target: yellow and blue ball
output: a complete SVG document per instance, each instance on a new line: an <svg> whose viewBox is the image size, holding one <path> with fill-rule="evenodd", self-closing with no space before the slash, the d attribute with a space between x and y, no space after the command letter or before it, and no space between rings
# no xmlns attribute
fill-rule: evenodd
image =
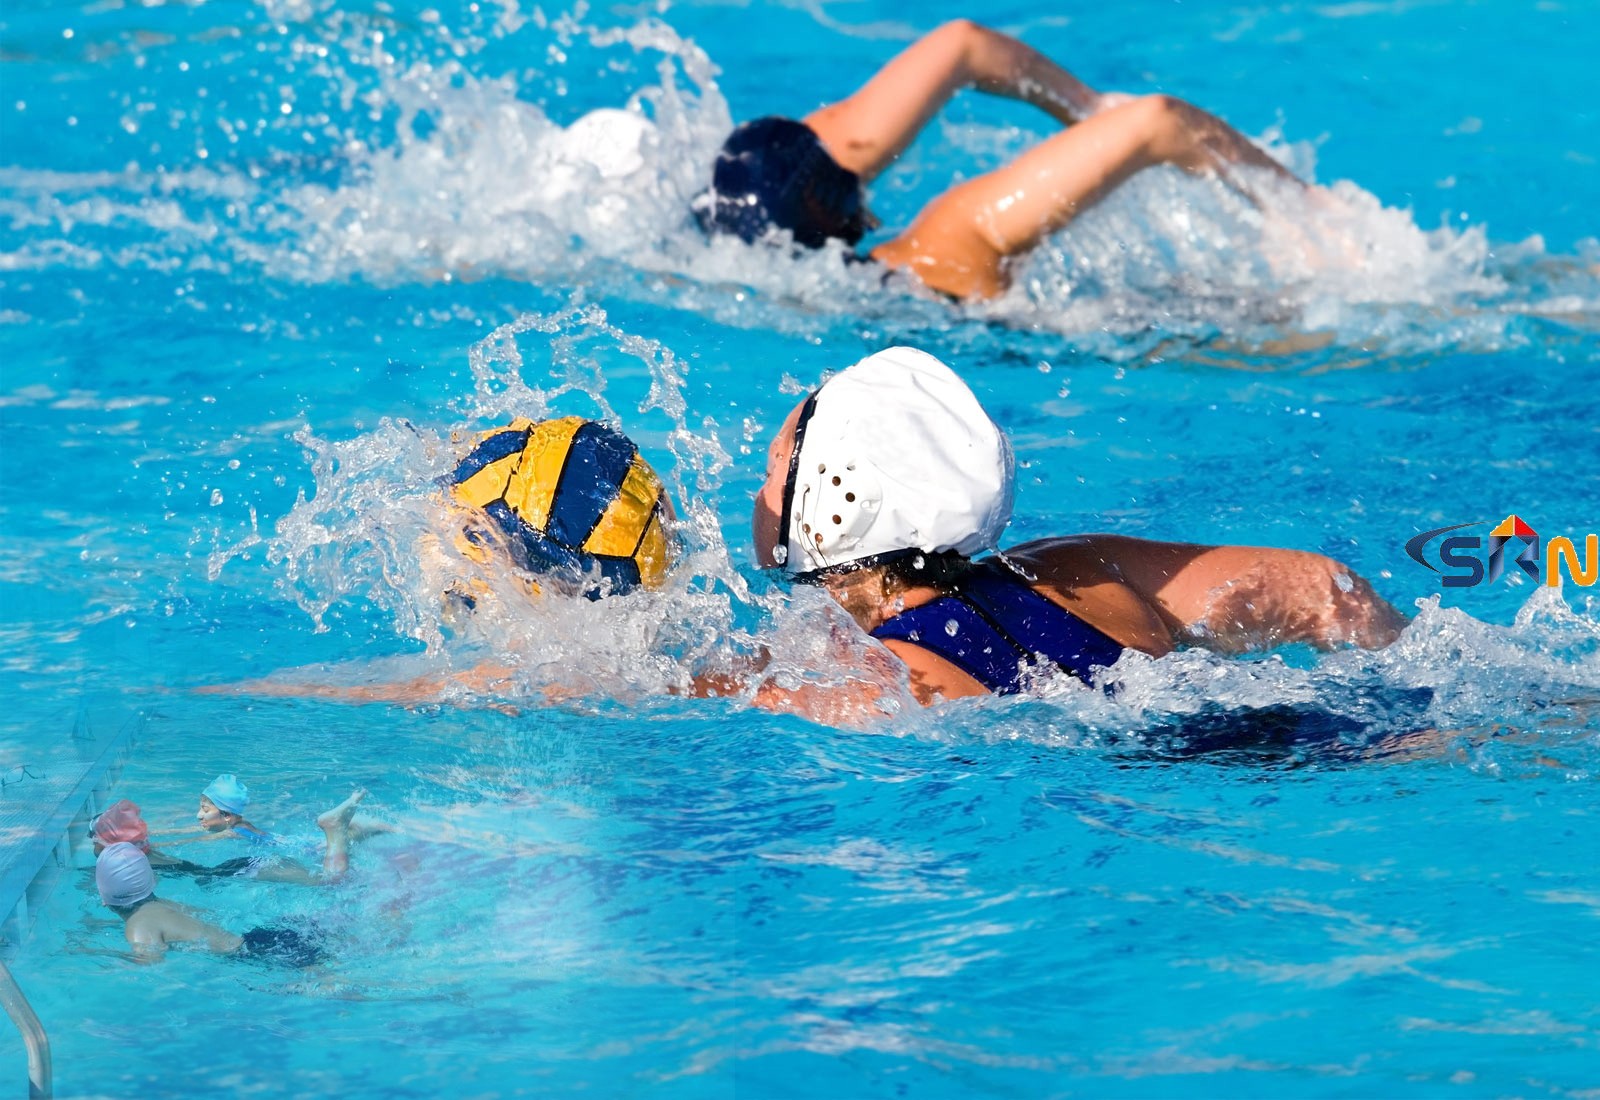
<svg viewBox="0 0 1600 1100"><path fill-rule="evenodd" d="M478 547L505 544L516 564L534 574L590 582L585 592L592 597L662 584L675 550L669 528L674 514L663 483L628 437L606 425L575 416L537 422L519 418L508 426L484 433L448 479L454 498L490 517L498 534L469 524L465 540Z"/></svg>

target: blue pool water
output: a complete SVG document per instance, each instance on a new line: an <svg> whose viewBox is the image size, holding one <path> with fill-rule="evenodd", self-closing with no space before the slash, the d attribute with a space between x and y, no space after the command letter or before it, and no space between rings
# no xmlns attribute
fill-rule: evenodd
<svg viewBox="0 0 1600 1100"><path fill-rule="evenodd" d="M58 1094L789 1096L1586 1096L1600 1083L1595 778L1600 768L1600 606L1591 588L1515 582L1449 590L1403 551L1418 531L1517 513L1547 537L1599 529L1600 246L1592 207L1600 125L1590 92L1600 21L1592 5L1558 2L1029 5L670 4L553 10L504 5L34 3L0 12L0 617L6 778L63 768L78 700L115 698L144 715L144 733L120 786L159 830L184 831L208 779L235 770L257 791L256 822L296 834L357 784L394 832L357 848L349 881L329 889L164 880L161 891L231 927L314 919L336 962L303 974L176 952L157 968L135 965L84 875L55 891L14 970L52 1034ZM1339 556L1418 620L1385 652L1127 660L1116 699L1074 690L895 713L846 730L668 692L689 673L771 644L780 677L827 676L837 618L814 591L789 595L749 565L748 511L767 440L804 385L894 342L915 343L956 365L1013 438L1021 465L1013 540L1078 531L1303 547ZM1217 111L1331 188L1327 201L1267 218L1207 183L1151 172L1040 249L999 302L962 308L895 291L823 254L790 263L698 238L682 214L731 118L806 110L838 95L915 34L962 14L1014 31L1104 89L1177 92ZM445 628L425 547L453 437L513 412L614 413L665 473L684 512L688 560L664 593L597 604L503 602L466 635ZM950 180L990 168L1049 129L1026 109L962 97L874 190L877 211L900 226ZM516 668L492 699L457 690L414 709L191 691L254 678L347 685L441 674L491 658ZM643 111L662 135L614 178L578 162L563 127L598 106ZM1322 738L1286 745L1269 719L1284 706L1311 717Z"/></svg>

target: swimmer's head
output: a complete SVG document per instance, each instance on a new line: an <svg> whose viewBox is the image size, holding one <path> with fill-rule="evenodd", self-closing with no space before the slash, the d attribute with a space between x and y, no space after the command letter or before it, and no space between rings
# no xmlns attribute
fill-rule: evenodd
<svg viewBox="0 0 1600 1100"><path fill-rule="evenodd" d="M249 789L232 774L222 774L205 788L200 799L197 820L207 829L218 831L232 827L235 821L242 816L249 803Z"/></svg>
<svg viewBox="0 0 1600 1100"><path fill-rule="evenodd" d="M574 417L537 422L519 418L506 427L484 433L447 480L454 500L475 511L457 546L469 556L484 562L495 549L503 548L516 565L539 578L571 583L592 598L662 584L676 551L669 529L675 517L662 481L629 438L605 424ZM474 596L459 596L470 607Z"/></svg>
<svg viewBox="0 0 1600 1100"><path fill-rule="evenodd" d="M833 377L791 412L769 450L766 480L755 501L753 533L759 563L802 575L887 561L923 553L953 553L966 557L994 548L1012 513L1014 462L1009 443L962 380L939 360L914 348L898 347L876 353Z"/></svg>
<svg viewBox="0 0 1600 1100"><path fill-rule="evenodd" d="M103 904L117 908L132 906L152 896L155 890L155 875L145 852L132 843L121 842L110 845L102 851L96 861L96 885Z"/></svg>
<svg viewBox="0 0 1600 1100"><path fill-rule="evenodd" d="M853 245L875 224L864 203L861 177L838 164L809 127L788 118L766 117L738 126L724 143L714 167L712 188L695 200L695 215L706 232L732 234L747 242L755 242L773 228L788 230L799 245L819 249L832 237Z"/></svg>
<svg viewBox="0 0 1600 1100"><path fill-rule="evenodd" d="M148 850L148 826L141 816L139 807L128 799L120 799L109 806L91 822L90 832L97 851L105 847L121 842L131 843L143 850Z"/></svg>

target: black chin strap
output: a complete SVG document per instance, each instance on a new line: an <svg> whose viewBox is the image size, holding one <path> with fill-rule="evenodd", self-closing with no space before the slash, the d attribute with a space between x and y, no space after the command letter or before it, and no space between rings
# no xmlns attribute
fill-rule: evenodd
<svg viewBox="0 0 1600 1100"><path fill-rule="evenodd" d="M801 454L806 428L815 411L819 389L810 393L803 404L794 429L794 440L782 497L782 507L779 517L778 545L784 547L786 557L783 565L786 570L794 572L787 558L790 535L793 526L792 511Z"/></svg>

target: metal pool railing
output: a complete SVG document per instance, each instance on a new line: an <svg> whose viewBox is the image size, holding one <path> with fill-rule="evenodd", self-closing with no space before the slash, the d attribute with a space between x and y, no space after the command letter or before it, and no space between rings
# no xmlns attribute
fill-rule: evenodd
<svg viewBox="0 0 1600 1100"><path fill-rule="evenodd" d="M21 1033L28 1054L30 1098L48 1098L52 1091L52 1070L48 1038L44 1027L5 964L29 938L36 914L62 875L75 867L76 852L85 848L91 819L103 809L142 722L142 716L85 709L80 709L70 726L71 736L40 748L36 756L0 770L0 1002Z"/></svg>

